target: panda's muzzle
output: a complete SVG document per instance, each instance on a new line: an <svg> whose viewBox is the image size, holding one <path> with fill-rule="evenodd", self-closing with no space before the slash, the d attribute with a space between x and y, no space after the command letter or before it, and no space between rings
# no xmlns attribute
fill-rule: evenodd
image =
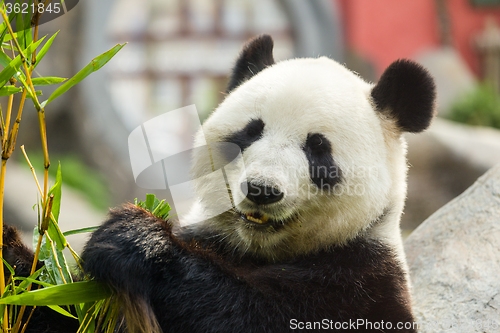
<svg viewBox="0 0 500 333"><path fill-rule="evenodd" d="M267 211L269 205L280 202L284 197L284 193L275 187L263 185L259 185L248 181L241 183L241 189L248 200L257 206L250 212L244 213L240 213L242 220L250 226L260 227L261 226L274 226L278 227L284 224L284 220L275 220L270 216L263 212L261 210Z"/></svg>
<svg viewBox="0 0 500 333"><path fill-rule="evenodd" d="M246 198L252 202L258 205L266 205L270 204L275 203L283 199L284 193L278 189L274 187L262 185L258 185L251 182L242 182L241 185L241 189L244 194L246 194Z"/></svg>

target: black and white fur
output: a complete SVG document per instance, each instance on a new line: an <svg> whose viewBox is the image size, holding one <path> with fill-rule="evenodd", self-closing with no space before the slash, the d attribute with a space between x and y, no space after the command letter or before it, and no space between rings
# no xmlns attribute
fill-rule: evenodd
<svg viewBox="0 0 500 333"><path fill-rule="evenodd" d="M421 132L428 127L434 112L435 88L432 78L419 64L406 60L399 60L390 65L376 85L370 84L329 58L297 59L274 63L271 37L264 35L252 40L245 46L234 68L227 90L227 97L204 124L195 144L230 142L241 147L243 169L226 170L229 189L235 207L213 218L212 210L228 193L228 189L217 191L207 178L194 184L198 199L190 215L193 220L204 221L188 228L173 230L171 225L132 205L111 211L110 217L92 236L83 253L84 269L94 277L111 285L122 300L128 327L132 332L290 332L297 322L346 322L360 320L375 323L391 323L394 332L417 332L414 328L394 329L398 323L413 323L410 290L399 225L406 192L406 144L401 134L405 132ZM209 166L204 156L193 156L193 178L205 174ZM361 332L381 332L375 328L359 327Z"/></svg>

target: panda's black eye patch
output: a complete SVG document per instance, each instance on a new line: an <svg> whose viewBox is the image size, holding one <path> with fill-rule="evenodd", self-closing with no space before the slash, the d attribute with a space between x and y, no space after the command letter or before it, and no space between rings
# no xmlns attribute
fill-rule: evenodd
<svg viewBox="0 0 500 333"><path fill-rule="evenodd" d="M261 119L253 119L241 130L230 135L224 138L224 141L228 142L233 143L239 146L242 152L252 144L261 138L262 136L265 124Z"/></svg>
<svg viewBox="0 0 500 333"><path fill-rule="evenodd" d="M336 165L332 155L332 147L330 142L324 135L317 133L309 133L306 140L303 150L309 163L310 178L314 184L323 190L333 190L333 186L340 181L341 172L337 165Z"/></svg>

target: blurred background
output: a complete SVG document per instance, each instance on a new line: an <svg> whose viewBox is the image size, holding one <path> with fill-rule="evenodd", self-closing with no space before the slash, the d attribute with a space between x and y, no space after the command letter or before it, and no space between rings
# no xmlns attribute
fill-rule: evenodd
<svg viewBox="0 0 500 333"><path fill-rule="evenodd" d="M60 160L63 177L63 195L60 222L62 231L100 224L109 208L152 192L169 201L169 191L152 191L140 188L135 184L128 153L127 138L131 131L146 121L172 110L194 103L204 119L222 99L229 72L242 45L247 39L261 33L271 34L275 41L275 57L277 61L293 57L328 56L342 63L369 81L375 82L389 64L399 58L411 58L425 65L436 78L438 90L438 118L424 135L408 135L410 165L408 199L402 223L403 232L407 234L435 211L462 192L489 168L500 161L500 0L310 0L106 0L84 0L66 14L41 26L41 36L60 31L44 61L37 69L41 75L71 77L94 57L118 43L129 42L110 63L54 102L46 112L49 151L54 175ZM7 166L5 197L6 222L18 226L30 236L38 215L32 208L37 200L37 191L32 176L18 146ZM35 109L26 108L16 144L24 145L37 171L43 174L43 160ZM74 247L79 248L84 240L69 238ZM3 107L7 99L0 98Z"/></svg>

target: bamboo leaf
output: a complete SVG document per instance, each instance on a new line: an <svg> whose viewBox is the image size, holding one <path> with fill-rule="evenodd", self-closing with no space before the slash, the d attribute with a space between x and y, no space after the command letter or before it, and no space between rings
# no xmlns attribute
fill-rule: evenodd
<svg viewBox="0 0 500 333"><path fill-rule="evenodd" d="M62 193L62 182L61 165L59 162L58 171L57 169L56 179L55 183L51 189L49 191L48 196L49 198L52 193L54 196L52 207L52 213L56 222L58 222L58 217L59 219L61 201Z"/></svg>
<svg viewBox="0 0 500 333"><path fill-rule="evenodd" d="M22 281L25 283L21 288L21 284L18 286L22 289L26 290L26 287L30 284L34 283L40 285L44 287L50 287L54 285L49 283L43 282L35 279L29 278L17 277L13 279L15 280L13 281Z"/></svg>
<svg viewBox="0 0 500 333"><path fill-rule="evenodd" d="M19 55L11 61L0 73L0 87L4 86L10 79L13 76L18 72L22 62L20 55ZM32 53L32 51L37 48L44 39L46 37L44 37L40 39L40 40L33 44L33 43L24 51L31 50Z"/></svg>
<svg viewBox="0 0 500 333"><path fill-rule="evenodd" d="M14 270L11 266L4 258L2 258L3 264L4 262L5 267L7 267L13 277L15 274Z"/></svg>
<svg viewBox="0 0 500 333"><path fill-rule="evenodd" d="M67 231L62 234L66 237L68 236L82 233L93 232L99 228L100 227L94 226L96 227L90 227L78 229Z"/></svg>
<svg viewBox="0 0 500 333"><path fill-rule="evenodd" d="M0 89L0 96L6 96L14 94L22 91L23 88L9 85L1 88Z"/></svg>
<svg viewBox="0 0 500 333"><path fill-rule="evenodd" d="M43 236L39 254L39 260L43 261L45 266L40 277L41 281L55 285L64 284L64 283L57 265L58 262L61 268L65 281L69 283L72 279L62 251L67 244L66 240L58 228L58 225L51 220L47 232L52 240L55 244L55 251L52 250L50 242L45 235ZM38 234L37 228L35 228L34 235ZM56 253L57 258L57 262L54 253Z"/></svg>
<svg viewBox="0 0 500 333"><path fill-rule="evenodd" d="M52 220L49 224L49 228L43 238L40 250L39 258L44 262L47 274L48 275L42 275L41 280L55 285L58 285L72 282L72 278L64 256L62 252L66 245L67 245L66 240L59 230L57 225ZM50 239L47 239L47 234L49 234ZM56 244L51 244L50 240L55 243ZM60 266L61 270L58 270Z"/></svg>
<svg viewBox="0 0 500 333"><path fill-rule="evenodd" d="M64 82L68 78L54 77L41 77L39 78L32 78L32 82L34 86L41 86L57 84ZM1 58L1 54L0 56Z"/></svg>
<svg viewBox="0 0 500 333"><path fill-rule="evenodd" d="M41 104L42 108L64 93L72 87L83 80L89 75L103 67L125 44L117 44L116 46L106 52L95 58L85 67L77 73L77 74L67 81L52 93L52 95L45 101Z"/></svg>
<svg viewBox="0 0 500 333"><path fill-rule="evenodd" d="M36 61L34 65L34 68L36 68L40 62L44 57L50 48L53 41L59 32L58 30L45 44L40 50L36 56Z"/></svg>
<svg viewBox="0 0 500 333"><path fill-rule="evenodd" d="M54 286L11 296L5 297L0 299L0 304L9 304L35 306L60 305L70 305L97 301L111 296L112 294L111 289L105 285L96 281L85 281L81 282L76 282L68 284Z"/></svg>
<svg viewBox="0 0 500 333"><path fill-rule="evenodd" d="M7 32L7 33L4 38L2 42L7 42L13 39L11 34L6 30L5 32ZM18 33L16 32L14 32L14 38L17 38Z"/></svg>
<svg viewBox="0 0 500 333"><path fill-rule="evenodd" d="M32 42L32 33L31 22L32 17L31 8L32 0L28 0L28 13L25 13L25 15L23 15L24 19L24 23L23 32L24 32L26 45L30 45ZM31 59L31 53L29 57L28 59Z"/></svg>
<svg viewBox="0 0 500 333"><path fill-rule="evenodd" d="M26 49L27 48L24 30L24 19L21 11L19 11L16 15L15 20L16 18L16 31L18 32L17 39L17 40L19 44L22 49ZM12 11L15 12L15 10Z"/></svg>
<svg viewBox="0 0 500 333"><path fill-rule="evenodd" d="M0 52L0 66L1 64L4 68L7 67L12 60L7 54L1 51Z"/></svg>
<svg viewBox="0 0 500 333"><path fill-rule="evenodd" d="M47 231L52 240L56 242L58 248L61 252L67 245L67 242L57 223L55 223L52 219L50 224L49 222L49 227Z"/></svg>
<svg viewBox="0 0 500 333"><path fill-rule="evenodd" d="M26 91L29 98L34 99L34 97L31 91L31 89L27 83L26 78L23 72L22 71L18 71L14 76L23 86Z"/></svg>
<svg viewBox="0 0 500 333"><path fill-rule="evenodd" d="M31 280L35 280L39 277L41 273L44 268L42 267L36 271L31 275L27 278L22 278L20 277L16 278L24 281L19 284L20 289L21 288L26 289L31 282L29 281Z"/></svg>
<svg viewBox="0 0 500 333"><path fill-rule="evenodd" d="M48 305L48 307L57 312L65 316L78 320L78 318L73 315L59 306L57 305Z"/></svg>
<svg viewBox="0 0 500 333"><path fill-rule="evenodd" d="M2 43L4 38L9 32L7 26L5 22L2 22L1 26L0 24L0 29L2 32L1 36L0 37L0 44ZM11 23L16 15L15 11L12 11L8 17L9 24L10 23ZM16 0L15 4L14 2L13 5L13 6L18 3L19 3L20 0ZM17 34L16 37L17 39Z"/></svg>
<svg viewBox="0 0 500 333"><path fill-rule="evenodd" d="M165 202L165 200L160 201L156 198L154 194L146 194L146 201L139 201L136 197L135 202L137 206L145 209L154 215L160 218L165 220L168 218L171 208L168 203Z"/></svg>
<svg viewBox="0 0 500 333"><path fill-rule="evenodd" d="M154 194L147 194L146 197L146 209L151 212L153 211L153 206L156 198Z"/></svg>

